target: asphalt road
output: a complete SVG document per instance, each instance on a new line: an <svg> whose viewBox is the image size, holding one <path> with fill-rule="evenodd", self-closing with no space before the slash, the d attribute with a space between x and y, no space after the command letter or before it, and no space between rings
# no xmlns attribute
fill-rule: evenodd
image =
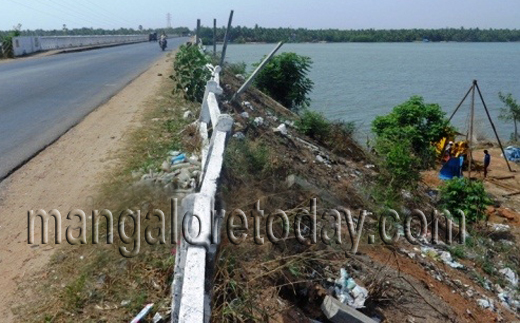
<svg viewBox="0 0 520 323"><path fill-rule="evenodd" d="M112 97L134 79L149 68L152 63L166 53L161 51L157 43L140 43L44 57L19 60L0 64L0 180L58 138L92 111ZM168 39L168 50L174 50L189 38Z"/></svg>

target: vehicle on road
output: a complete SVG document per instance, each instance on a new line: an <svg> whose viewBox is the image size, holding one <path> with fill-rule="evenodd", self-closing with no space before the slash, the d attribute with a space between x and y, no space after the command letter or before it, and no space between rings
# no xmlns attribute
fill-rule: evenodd
<svg viewBox="0 0 520 323"><path fill-rule="evenodd" d="M159 45L161 48L163 52L166 49L167 45L167 41L166 37L161 36L161 39L159 41Z"/></svg>

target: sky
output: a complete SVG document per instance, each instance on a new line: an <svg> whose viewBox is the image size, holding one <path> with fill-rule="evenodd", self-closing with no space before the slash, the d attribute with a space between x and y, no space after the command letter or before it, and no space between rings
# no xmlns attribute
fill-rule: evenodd
<svg viewBox="0 0 520 323"><path fill-rule="evenodd" d="M226 25L230 10L234 10L233 24L252 27L256 24L265 27L285 27L317 29L335 28L342 29L376 29L470 27L520 29L520 0L514 0L223 0L219 1L201 0L155 0L151 1L135 0L0 0L0 30L9 30L20 23L23 29L61 29L65 23L69 29L87 27L112 29L121 27L137 29L140 24L145 28L157 28L166 27L167 22L166 15L170 12L172 27L183 26L195 29L197 17L201 19L203 25L212 26L215 17L219 26Z"/></svg>

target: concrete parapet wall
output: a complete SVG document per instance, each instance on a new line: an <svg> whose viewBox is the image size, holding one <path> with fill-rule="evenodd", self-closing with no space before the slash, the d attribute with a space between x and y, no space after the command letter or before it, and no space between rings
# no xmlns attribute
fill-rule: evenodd
<svg viewBox="0 0 520 323"><path fill-rule="evenodd" d="M219 83L220 66L213 69L213 76L207 83L199 121L199 132L201 136L202 164L201 180L198 192L187 196L183 201L183 216L190 216L188 232L191 237L196 237L190 244L182 238L181 244L177 250L175 270L172 289L172 309L171 322L201 323L209 321L211 315L210 300L211 293L208 282L211 281L212 266L219 241L214 241L217 245L212 244L212 229L216 227L215 236L219 237L221 217L214 214L215 198L223 164L226 144L230 134L233 123L232 117L226 114L221 114L218 103L217 96L223 93ZM210 139L208 133L210 125L213 130Z"/></svg>
<svg viewBox="0 0 520 323"><path fill-rule="evenodd" d="M31 36L13 37L13 48L14 56L21 56L30 54L41 51L52 50L66 49L91 46L97 46L141 42L148 41L148 35L95 35L91 36Z"/></svg>

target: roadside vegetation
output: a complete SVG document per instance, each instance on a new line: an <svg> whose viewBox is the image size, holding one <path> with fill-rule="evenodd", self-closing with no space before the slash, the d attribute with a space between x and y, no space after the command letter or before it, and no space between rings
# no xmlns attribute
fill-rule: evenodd
<svg viewBox="0 0 520 323"><path fill-rule="evenodd" d="M12 31L3 33L0 32L0 58L11 58L14 56L13 49L13 37L16 37L21 35L20 29L21 25L16 26Z"/></svg>

